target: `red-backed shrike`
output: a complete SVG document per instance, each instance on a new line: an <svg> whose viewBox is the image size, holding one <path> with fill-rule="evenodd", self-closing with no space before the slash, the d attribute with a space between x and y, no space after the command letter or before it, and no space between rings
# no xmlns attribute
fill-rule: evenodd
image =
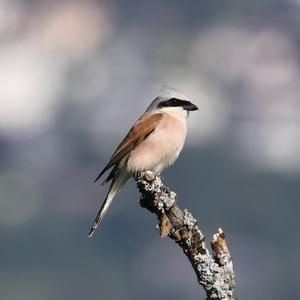
<svg viewBox="0 0 300 300"><path fill-rule="evenodd" d="M110 160L95 180L96 181L108 170L112 168L108 176L102 184L112 181L107 195L94 221L89 233L89 237L91 237L104 216L114 198L119 192L122 187L131 176L137 172L149 170L159 174L167 167L173 164L183 148L186 136L187 128L186 121L190 111L198 110L198 107L189 101L186 96L174 89L168 88L150 104L146 111L137 121L113 154Z"/></svg>

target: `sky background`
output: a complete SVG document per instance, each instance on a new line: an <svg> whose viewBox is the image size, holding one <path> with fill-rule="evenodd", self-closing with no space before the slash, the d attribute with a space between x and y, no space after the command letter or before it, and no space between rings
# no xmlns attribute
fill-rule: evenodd
<svg viewBox="0 0 300 300"><path fill-rule="evenodd" d="M239 299L297 299L300 293L298 253L300 249L299 233L300 159L300 0L206 1L171 1L0 0L0 266L0 298L4 300L157 299L199 299L205 296L185 256L171 240L161 240L157 231L155 217L139 207L139 196L134 182L130 181L113 204L93 239L87 239L89 227L108 189L92 182L129 129L165 84L183 92L199 107L199 111L191 114L188 121L189 131L186 146L176 164L163 174L166 184L177 192L179 205L190 210L209 240L219 226L224 229L234 262Z"/></svg>

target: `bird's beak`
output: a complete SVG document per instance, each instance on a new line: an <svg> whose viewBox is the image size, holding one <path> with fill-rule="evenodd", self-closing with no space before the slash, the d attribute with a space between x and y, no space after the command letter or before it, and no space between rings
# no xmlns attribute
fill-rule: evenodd
<svg viewBox="0 0 300 300"><path fill-rule="evenodd" d="M189 111L195 111L200 109L197 107L197 106L190 102L189 102L183 106L183 109Z"/></svg>

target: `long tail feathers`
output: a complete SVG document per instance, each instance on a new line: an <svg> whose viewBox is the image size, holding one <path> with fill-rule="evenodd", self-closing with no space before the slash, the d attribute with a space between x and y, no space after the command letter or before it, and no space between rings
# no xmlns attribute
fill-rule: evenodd
<svg viewBox="0 0 300 300"><path fill-rule="evenodd" d="M128 174L122 174L116 175L116 177L111 184L109 191L97 215L92 226L88 235L90 238L93 235L96 229L102 220L109 207L113 200L116 195L117 195L121 188L129 178Z"/></svg>
<svg viewBox="0 0 300 300"><path fill-rule="evenodd" d="M102 205L96 217L95 218L94 222L91 228L88 236L91 237L93 237L92 236L99 224L103 218L109 207L112 201L115 196L116 193L113 193L110 191L107 196Z"/></svg>

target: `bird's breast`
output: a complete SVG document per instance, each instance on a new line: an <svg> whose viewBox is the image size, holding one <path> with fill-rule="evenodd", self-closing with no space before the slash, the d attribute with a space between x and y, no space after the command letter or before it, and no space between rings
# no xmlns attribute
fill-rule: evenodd
<svg viewBox="0 0 300 300"><path fill-rule="evenodd" d="M164 169L174 163L182 149L186 138L186 120L184 119L180 120L169 115L165 114L162 120L152 134L151 134L134 149L130 153L127 163L127 167L130 172L149 170L159 173Z"/></svg>

